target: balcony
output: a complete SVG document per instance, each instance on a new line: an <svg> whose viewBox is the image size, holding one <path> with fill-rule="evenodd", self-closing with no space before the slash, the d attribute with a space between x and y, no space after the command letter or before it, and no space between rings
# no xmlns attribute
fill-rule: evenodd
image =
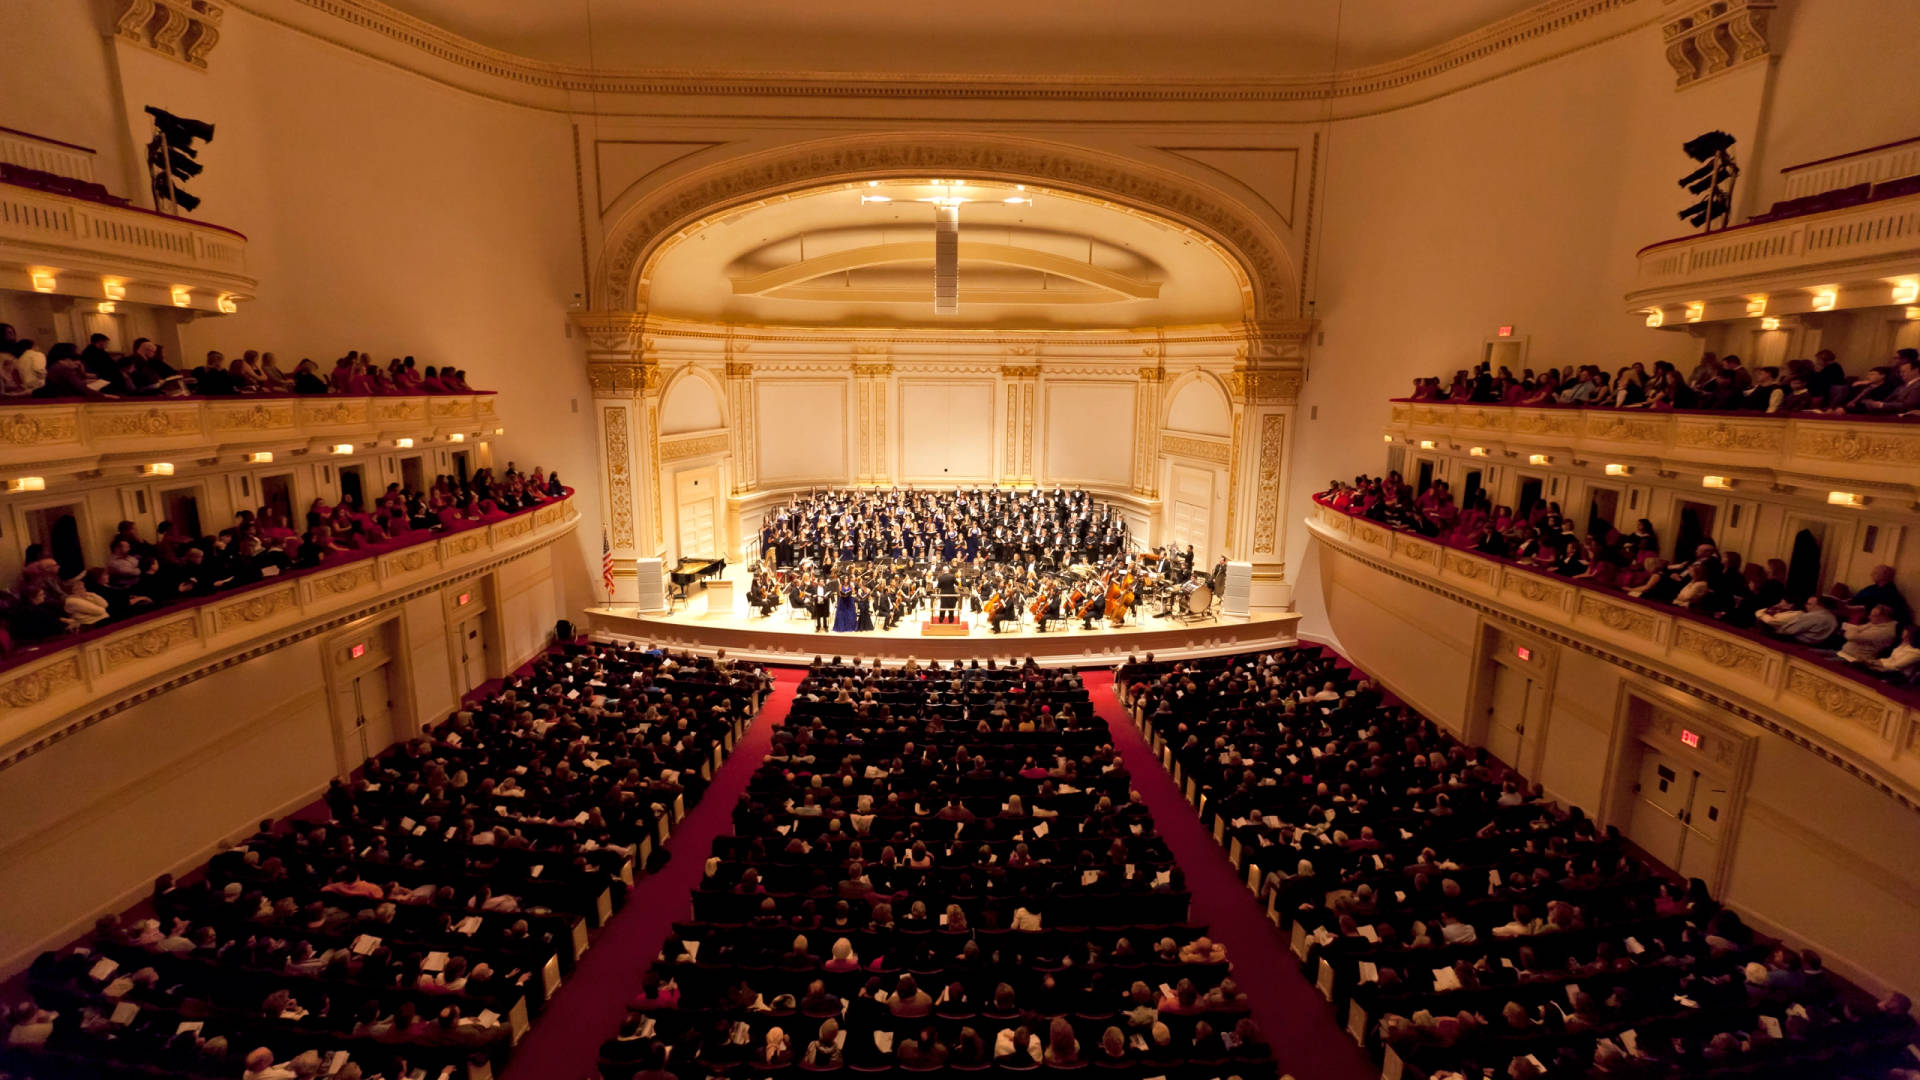
<svg viewBox="0 0 1920 1080"><path fill-rule="evenodd" d="M25 651L0 672L0 763L47 738L59 738L62 724L82 715L107 715L125 698L290 641L313 627L364 615L442 579L474 572L549 544L575 527L579 516L571 494L496 521L393 543L311 569L283 574L247 587L217 593Z"/></svg>
<svg viewBox="0 0 1920 1080"><path fill-rule="evenodd" d="M1322 504L1316 505L1307 523L1314 537L1381 570L1475 608L1500 610L1569 643L1578 643L1621 665L1663 671L1683 682L1749 701L1764 723L1911 804L1920 798L1920 698L1815 650L1795 646L1763 634L1733 628L1682 608L1649 602L1445 544Z"/></svg>
<svg viewBox="0 0 1920 1080"><path fill-rule="evenodd" d="M1920 500L1920 421L1844 416L1784 416L1744 411L1656 411L1566 407L1544 408L1468 403L1393 401L1387 433L1412 442L1440 437L1459 447L1484 447L1488 455L1526 455L1537 452L1568 453L1576 460L1637 465L1676 474L1713 475L1775 487L1800 487L1822 496L1836 485L1905 506Z"/></svg>
<svg viewBox="0 0 1920 1080"><path fill-rule="evenodd" d="M1920 194L1876 199L1839 209L1747 224L1651 245L1639 251L1636 283L1625 299L1630 311L1648 314L1649 325L1670 326L1755 315L1780 316L1839 309L1911 304L1911 283L1920 272ZM1757 297L1762 310L1749 309Z"/></svg>
<svg viewBox="0 0 1920 1080"><path fill-rule="evenodd" d="M15 183L0 182L0 288L103 301L103 279L115 279L125 290L120 300L218 314L254 294L257 282L246 274L246 236L226 228L109 201L83 198Z"/></svg>
<svg viewBox="0 0 1920 1080"><path fill-rule="evenodd" d="M461 441L491 432L497 425L494 393L476 393L369 397L253 395L224 398L155 398L115 401L38 401L0 398L0 470L12 475L30 473L49 479L178 457L193 460L230 459L254 452L327 454L342 443L364 448L403 438Z"/></svg>

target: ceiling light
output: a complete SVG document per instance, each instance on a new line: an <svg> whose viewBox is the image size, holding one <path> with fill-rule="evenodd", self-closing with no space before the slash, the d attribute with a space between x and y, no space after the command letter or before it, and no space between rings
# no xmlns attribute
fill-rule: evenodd
<svg viewBox="0 0 1920 1080"><path fill-rule="evenodd" d="M103 295L110 300L124 300L126 296L126 288L123 280L116 278L104 278L103 283Z"/></svg>
<svg viewBox="0 0 1920 1080"><path fill-rule="evenodd" d="M172 286L171 291L172 303L177 307L185 308L191 306L191 288L183 286Z"/></svg>
<svg viewBox="0 0 1920 1080"><path fill-rule="evenodd" d="M1905 312L1905 318L1908 320L1920 320L1920 307L1908 307Z"/></svg>
<svg viewBox="0 0 1920 1080"><path fill-rule="evenodd" d="M1017 196L1011 196L1004 199L1003 202L1010 205L1025 204L1031 204L1033 200L1029 197Z"/></svg>
<svg viewBox="0 0 1920 1080"><path fill-rule="evenodd" d="M410 449L414 447L414 439L407 437L403 437L394 439L394 447L402 449Z"/></svg>
<svg viewBox="0 0 1920 1080"><path fill-rule="evenodd" d="M1702 320L1705 306L1704 302L1691 302L1686 305L1686 318L1688 322L1698 322Z"/></svg>
<svg viewBox="0 0 1920 1080"><path fill-rule="evenodd" d="M1551 458L1549 455L1536 453L1529 456L1529 464L1537 466L1542 466L1551 464Z"/></svg>
<svg viewBox="0 0 1920 1080"><path fill-rule="evenodd" d="M873 203L888 203L892 201L890 197L885 195L870 195L862 194L861 199L862 204Z"/></svg>
<svg viewBox="0 0 1920 1080"><path fill-rule="evenodd" d="M1837 304L1837 291L1822 291L1813 295L1812 306L1814 310L1821 311L1832 310Z"/></svg>
<svg viewBox="0 0 1920 1080"><path fill-rule="evenodd" d="M113 314L116 310L116 304L111 301L102 301L97 303L96 309L99 314Z"/></svg>
<svg viewBox="0 0 1920 1080"><path fill-rule="evenodd" d="M456 443L464 442L466 435L463 433L456 432L448 435L447 438L449 442Z"/></svg>
<svg viewBox="0 0 1920 1080"><path fill-rule="evenodd" d="M237 312L237 301L229 294L223 294L217 300L217 309L223 313L231 314Z"/></svg>
<svg viewBox="0 0 1920 1080"><path fill-rule="evenodd" d="M249 463L258 464L272 463L274 459L274 455L271 451L250 452L246 459Z"/></svg>
<svg viewBox="0 0 1920 1080"><path fill-rule="evenodd" d="M880 181L876 180L869 180L867 183L869 187L876 187L880 185Z"/></svg>
<svg viewBox="0 0 1920 1080"><path fill-rule="evenodd" d="M1487 448L1479 446L1469 447L1469 452L1470 456L1483 458L1488 456L1488 452Z"/></svg>
<svg viewBox="0 0 1920 1080"><path fill-rule="evenodd" d="M1727 477L1712 475L1702 476L1702 487L1724 490L1729 490L1734 487L1735 481Z"/></svg>
<svg viewBox="0 0 1920 1080"><path fill-rule="evenodd" d="M141 475L148 476L173 476L176 468L172 463L164 462L156 462L145 465L141 468Z"/></svg>
<svg viewBox="0 0 1920 1080"><path fill-rule="evenodd" d="M1436 447L1436 443L1432 440L1421 440L1419 444L1420 448L1424 450L1434 450Z"/></svg>
<svg viewBox="0 0 1920 1080"><path fill-rule="evenodd" d="M46 487L45 477L35 476L24 476L7 480L6 489L9 493L16 493L44 491Z"/></svg>
<svg viewBox="0 0 1920 1080"><path fill-rule="evenodd" d="M1920 280L1907 279L1894 284L1891 297L1893 303L1897 305L1911 304L1920 298Z"/></svg>
<svg viewBox="0 0 1920 1080"><path fill-rule="evenodd" d="M1766 311L1768 300L1766 296L1748 298L1746 306L1746 313L1750 316L1761 316Z"/></svg>
<svg viewBox="0 0 1920 1080"><path fill-rule="evenodd" d="M1649 309L1646 315L1646 326L1654 328L1662 326L1664 322L1664 314L1662 310L1658 309Z"/></svg>
<svg viewBox="0 0 1920 1080"><path fill-rule="evenodd" d="M1832 505L1856 509L1864 509L1868 501L1866 497L1856 493L1840 491L1830 491L1827 496L1827 502Z"/></svg>
<svg viewBox="0 0 1920 1080"><path fill-rule="evenodd" d="M32 286L35 292L44 293L51 293L57 288L57 277L52 271L33 271L31 274Z"/></svg>
<svg viewBox="0 0 1920 1080"><path fill-rule="evenodd" d="M504 436L505 431L504 427L496 427L493 433L496 436Z"/></svg>
<svg viewBox="0 0 1920 1080"><path fill-rule="evenodd" d="M353 444L349 443L337 444L332 446L332 453L336 455L349 455L353 453L355 448Z"/></svg>
<svg viewBox="0 0 1920 1080"><path fill-rule="evenodd" d="M1617 476L1622 477L1631 475L1632 471L1632 467L1624 464L1610 463L1605 465L1605 473L1609 476Z"/></svg>
<svg viewBox="0 0 1920 1080"><path fill-rule="evenodd" d="M1780 329L1780 318L1772 316L1766 316L1761 319L1760 326L1763 331L1775 331Z"/></svg>

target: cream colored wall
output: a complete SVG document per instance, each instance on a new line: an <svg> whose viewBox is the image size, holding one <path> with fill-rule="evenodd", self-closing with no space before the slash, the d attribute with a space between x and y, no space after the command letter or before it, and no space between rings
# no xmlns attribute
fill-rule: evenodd
<svg viewBox="0 0 1920 1080"><path fill-rule="evenodd" d="M1761 928L1822 952L1832 967L1878 988L1920 989L1920 879L1912 870L1912 853L1920 848L1920 816L1823 759L1775 735L1759 732L1757 754L1721 897ZM1382 572L1315 541L1308 554L1315 588L1299 590L1303 615L1311 603L1350 660L1434 720L1459 733L1472 707L1481 627L1500 624L1524 640L1527 632L1427 589ZM1545 739L1535 776L1553 798L1600 814L1627 689L1686 702L1686 697L1603 657L1548 642L1555 666L1547 690ZM1720 711L1710 701L1694 698L1689 707L1707 714Z"/></svg>

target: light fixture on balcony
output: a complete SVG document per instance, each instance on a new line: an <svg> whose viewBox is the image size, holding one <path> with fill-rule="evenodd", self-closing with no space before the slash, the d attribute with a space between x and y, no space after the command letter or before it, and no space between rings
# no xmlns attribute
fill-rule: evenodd
<svg viewBox="0 0 1920 1080"><path fill-rule="evenodd" d="M274 461L274 452L266 451L248 453L246 459L249 463L256 464L268 464Z"/></svg>
<svg viewBox="0 0 1920 1080"><path fill-rule="evenodd" d="M1383 437L1383 441L1388 444L1392 444L1395 440L1393 435L1389 434L1385 434Z"/></svg>
<svg viewBox="0 0 1920 1080"><path fill-rule="evenodd" d="M1724 490L1729 490L1734 487L1735 481L1728 477L1712 475L1702 476L1702 486L1706 488Z"/></svg>
<svg viewBox="0 0 1920 1080"><path fill-rule="evenodd" d="M31 272L32 287L35 292L42 293L53 293L57 287L57 278L55 273L51 271L37 270Z"/></svg>
<svg viewBox="0 0 1920 1080"><path fill-rule="evenodd" d="M1488 452L1487 448L1479 446L1474 446L1469 448L1469 456L1483 458L1488 457Z"/></svg>
<svg viewBox="0 0 1920 1080"><path fill-rule="evenodd" d="M1651 328L1657 328L1662 326L1664 322L1664 312L1660 309L1656 308L1647 310L1645 324Z"/></svg>
<svg viewBox="0 0 1920 1080"><path fill-rule="evenodd" d="M1686 318L1688 322L1700 322L1704 316L1705 302L1689 302L1686 306Z"/></svg>
<svg viewBox="0 0 1920 1080"><path fill-rule="evenodd" d="M878 203L889 203L892 201L890 196L876 194L872 195L864 194L860 196L860 200L863 204Z"/></svg>
<svg viewBox="0 0 1920 1080"><path fill-rule="evenodd" d="M39 492L46 490L46 482L44 477L38 476L24 476L10 479L6 482L6 492L11 493Z"/></svg>
<svg viewBox="0 0 1920 1080"><path fill-rule="evenodd" d="M223 294L217 298L216 305L219 311L228 314L232 314L237 312L237 302L231 295Z"/></svg>
<svg viewBox="0 0 1920 1080"><path fill-rule="evenodd" d="M1812 309L1818 311L1826 311L1833 310L1837 302L1837 291L1831 290L1824 290L1814 294L1812 300Z"/></svg>
<svg viewBox="0 0 1920 1080"><path fill-rule="evenodd" d="M1609 476L1621 477L1630 476L1633 471L1630 465L1614 463L1609 463L1605 465L1605 473Z"/></svg>
<svg viewBox="0 0 1920 1080"><path fill-rule="evenodd" d="M1910 321L1915 320L1920 320L1920 306L1912 306L1905 309L1905 318Z"/></svg>
<svg viewBox="0 0 1920 1080"><path fill-rule="evenodd" d="M1779 317L1769 316L1761 318L1760 326L1763 331L1778 331L1781 325Z"/></svg>
<svg viewBox="0 0 1920 1080"><path fill-rule="evenodd" d="M1552 459L1550 455L1544 454L1536 453L1529 456L1529 464L1536 466L1543 466L1551 464Z"/></svg>
<svg viewBox="0 0 1920 1080"><path fill-rule="evenodd" d="M1864 509L1869 501L1867 497L1857 493L1838 491L1830 491L1827 496L1827 504L1856 509Z"/></svg>
<svg viewBox="0 0 1920 1080"><path fill-rule="evenodd" d="M115 302L111 301L101 301L96 304L96 309L99 314L113 314L117 309Z"/></svg>
<svg viewBox="0 0 1920 1080"><path fill-rule="evenodd" d="M104 278L102 285L104 298L117 301L126 299L126 290L125 283L122 279L114 278Z"/></svg>
<svg viewBox="0 0 1920 1080"><path fill-rule="evenodd" d="M168 462L155 462L141 466L141 475L152 477L172 476L175 472L175 464Z"/></svg>
<svg viewBox="0 0 1920 1080"><path fill-rule="evenodd" d="M349 455L353 453L355 448L353 444L350 443L334 444L331 451L335 455Z"/></svg>
<svg viewBox="0 0 1920 1080"><path fill-rule="evenodd" d="M1748 316L1759 316L1764 314L1767 308L1768 299L1765 295L1748 298L1746 305L1746 312Z"/></svg>
<svg viewBox="0 0 1920 1080"><path fill-rule="evenodd" d="M174 306L183 308L190 307L192 302L191 288L177 285L171 288L171 299Z"/></svg>
<svg viewBox="0 0 1920 1080"><path fill-rule="evenodd" d="M505 432L504 427L496 427L492 433L496 436L503 436Z"/></svg>
<svg viewBox="0 0 1920 1080"><path fill-rule="evenodd" d="M1423 450L1433 450L1437 447L1435 441L1431 440L1420 440L1419 447Z"/></svg>
<svg viewBox="0 0 1920 1080"><path fill-rule="evenodd" d="M452 443L460 443L464 442L466 437L464 433L452 433L447 436L448 441Z"/></svg>
<svg viewBox="0 0 1920 1080"><path fill-rule="evenodd" d="M1911 304L1920 299L1920 279L1904 279L1894 284L1891 295L1892 304L1901 305Z"/></svg>
<svg viewBox="0 0 1920 1080"><path fill-rule="evenodd" d="M401 437L394 440L395 447L401 449L410 449L414 447L414 439L410 437Z"/></svg>

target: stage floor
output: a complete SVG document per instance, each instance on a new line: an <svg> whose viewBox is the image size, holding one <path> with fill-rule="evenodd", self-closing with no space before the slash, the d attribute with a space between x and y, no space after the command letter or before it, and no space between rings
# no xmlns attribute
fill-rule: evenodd
<svg viewBox="0 0 1920 1080"><path fill-rule="evenodd" d="M591 630L602 635L709 653L721 649L740 659L770 662L810 661L814 656L850 656L884 660L977 659L1021 660L1029 656L1044 665L1105 665L1150 652L1161 658L1214 655L1282 646L1294 642L1297 613L1259 613L1248 616L1182 620L1156 618L1144 604L1126 626L1114 627L1098 620L1092 629L1082 629L1079 622L1054 622L1045 634L1026 624L1005 623L1000 634L991 633L983 619L962 612L970 630L966 636L922 636L923 611L889 631L835 633L815 631L812 620L783 607L764 618L750 611L745 600L745 567L729 566L724 577L733 582L734 601L723 611L709 611L709 591L698 588L670 613L642 613L636 604L613 604L588 608Z"/></svg>

